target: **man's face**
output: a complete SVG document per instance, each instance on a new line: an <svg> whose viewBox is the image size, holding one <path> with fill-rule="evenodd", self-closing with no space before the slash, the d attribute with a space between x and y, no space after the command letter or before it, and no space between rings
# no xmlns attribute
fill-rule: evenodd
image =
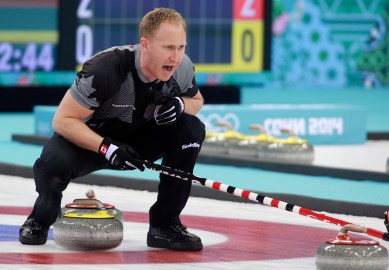
<svg viewBox="0 0 389 270"><path fill-rule="evenodd" d="M167 81L173 74L181 62L185 53L186 39L186 35L185 31L181 25L163 23L157 31L149 38L142 37L141 40L142 53L141 58L141 67L143 73L149 81L153 81L156 79L163 81Z"/></svg>

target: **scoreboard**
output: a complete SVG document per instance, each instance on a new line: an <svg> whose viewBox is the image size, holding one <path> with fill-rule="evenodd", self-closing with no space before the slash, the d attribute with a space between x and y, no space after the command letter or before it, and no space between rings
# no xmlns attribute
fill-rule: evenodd
<svg viewBox="0 0 389 270"><path fill-rule="evenodd" d="M188 30L186 52L194 63L198 72L247 73L257 73L269 68L270 53L265 53L270 43L270 36L269 32L271 11L267 4L270 0L155 0L151 1L137 0L60 0L59 17L58 69L65 70L71 70L78 69L85 61L98 52L113 46L128 44L135 44L139 43L138 25L143 15L157 7L163 7L172 8L180 12L186 21Z"/></svg>
<svg viewBox="0 0 389 270"><path fill-rule="evenodd" d="M6 72L15 73L24 71L31 72L40 71L47 72L55 69L57 37L57 7L55 1L49 0L36 0L32 1L24 0L0 0L0 73Z"/></svg>

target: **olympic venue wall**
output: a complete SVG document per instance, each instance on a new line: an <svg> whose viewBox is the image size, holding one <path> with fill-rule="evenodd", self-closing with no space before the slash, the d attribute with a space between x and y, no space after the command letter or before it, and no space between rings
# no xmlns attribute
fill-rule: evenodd
<svg viewBox="0 0 389 270"><path fill-rule="evenodd" d="M340 89L295 89L260 87L220 87L216 86L207 88L200 86L204 90L206 105L199 116L203 118L209 128L213 129L216 120L232 120L235 128L244 133L254 133L248 130L248 125L252 123L263 125L272 135L278 135L279 128L290 128L299 136L306 139L315 144L358 144L366 142L367 133L378 132L389 133L389 106L387 106L389 99L389 89L381 89L348 88ZM0 111L35 111L35 106L57 106L67 89L66 87L25 87L13 88L1 88L0 95ZM46 129L45 124L39 123L37 119L37 134ZM46 125L51 127L51 117ZM235 122L237 117L240 123Z"/></svg>
<svg viewBox="0 0 389 270"><path fill-rule="evenodd" d="M206 104L198 116L206 125L208 130L215 131L223 131L215 126L217 121L227 121L231 123L234 129L245 134L255 134L247 128L252 124L261 124L269 134L280 136L280 128L292 129L299 137L306 139L313 144L362 144L366 142L368 132L389 132L389 122L387 118L389 111L387 104L389 97L389 91L379 90L367 91L363 89L325 90L305 90L265 89L243 88L239 94L240 104ZM52 134L51 121L57 105L50 106L34 106L35 124L36 135L48 135Z"/></svg>
<svg viewBox="0 0 389 270"><path fill-rule="evenodd" d="M261 105L205 105L198 116L205 124L208 131L223 132L221 128L216 126L216 122L225 121L230 123L233 129L244 134L255 134L248 128L250 124L261 124L270 135L283 136L280 132L281 129L290 129L297 135L306 139L313 144L360 144L365 142L366 138L366 115L365 111L362 107L349 105L324 105L316 104L306 105L298 104L294 105L290 104L267 104ZM35 128L35 135L40 136L50 136L53 132L51 124L57 106L34 106Z"/></svg>
<svg viewBox="0 0 389 270"><path fill-rule="evenodd" d="M258 92L258 88L250 87L242 87L240 93L241 104L319 104L348 105L359 106L365 110L366 118L366 129L368 133L389 133L389 88L376 89L354 88L337 88L339 89L328 88L263 88ZM357 119L354 121L363 121L363 119Z"/></svg>

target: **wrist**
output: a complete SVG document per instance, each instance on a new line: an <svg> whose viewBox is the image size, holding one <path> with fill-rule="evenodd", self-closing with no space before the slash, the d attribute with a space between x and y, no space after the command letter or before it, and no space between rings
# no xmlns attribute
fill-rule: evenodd
<svg viewBox="0 0 389 270"><path fill-rule="evenodd" d="M181 112L184 112L185 110L185 103L183 99L184 98L182 98L178 96L174 97L177 99L179 103L181 108Z"/></svg>
<svg viewBox="0 0 389 270"><path fill-rule="evenodd" d="M100 145L99 150L99 154L103 155L108 160L109 160L113 152L117 149L118 149L118 146L117 146L111 142L113 141L109 138L104 138Z"/></svg>

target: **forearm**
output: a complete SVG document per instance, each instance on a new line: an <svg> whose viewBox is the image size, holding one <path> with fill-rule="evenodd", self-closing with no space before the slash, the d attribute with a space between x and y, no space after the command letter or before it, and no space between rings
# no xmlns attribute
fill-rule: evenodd
<svg viewBox="0 0 389 270"><path fill-rule="evenodd" d="M85 149L90 150L94 152L98 152L98 149L103 139L103 138L88 127L85 123L78 119L74 118L67 118L59 120L53 122L53 127L54 131L76 145Z"/></svg>
<svg viewBox="0 0 389 270"><path fill-rule="evenodd" d="M76 145L85 149L90 150L94 152L98 152L98 149L103 139L103 138L92 130L84 123L82 119L86 119L92 115L94 111L83 107L78 102L74 100L69 90L65 95L58 108L54 116L52 125L55 132L57 133Z"/></svg>
<svg viewBox="0 0 389 270"><path fill-rule="evenodd" d="M185 108L184 112L189 114L194 115L198 113L201 109L203 106L204 101L202 96L198 91L198 94L194 97L182 97L185 104Z"/></svg>

